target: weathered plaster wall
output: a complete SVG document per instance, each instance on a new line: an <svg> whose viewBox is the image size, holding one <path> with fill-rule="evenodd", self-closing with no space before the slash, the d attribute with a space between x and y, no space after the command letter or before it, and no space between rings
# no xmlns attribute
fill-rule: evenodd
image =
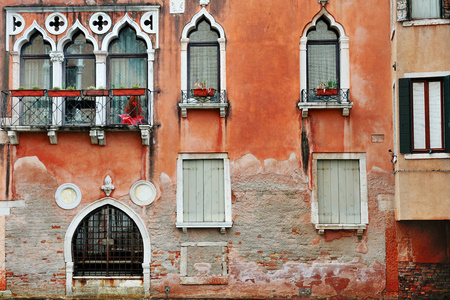
<svg viewBox="0 0 450 300"><path fill-rule="evenodd" d="M152 251L151 276L151 294L156 297L166 297L164 286L170 286L169 296L210 297L287 297L299 295L299 289L310 288L312 297L336 297L381 298L386 286L386 265L385 231L392 214L393 185L389 149L392 144L392 116L389 72L388 1L365 0L331 1L326 8L344 28L350 39L351 100L354 104L349 117L343 117L341 111L312 111L304 124L311 152L367 152L368 189L369 203L369 224L360 241L354 231L327 231L321 237L310 222L311 179L301 163L301 145L302 119L296 105L299 100L299 41L305 27L320 10L320 5L313 1L212 1L207 8L225 30L227 41L227 89L230 108L227 118L220 118L217 111L189 111L187 119L180 117L177 107L180 91L180 38L182 29L199 9L198 1L187 1L185 14L169 15L168 2L150 2L160 4L160 47L155 56L155 88L160 91L155 97L155 121L158 125L153 135L156 144L151 149L143 147L138 133L107 133L107 146L91 146L88 133L59 133L57 145L49 145L46 133L21 134L19 146L14 146L14 200L25 200L25 207L14 208L6 220L7 286L15 295L64 295L65 276L62 239L73 217L90 203L105 196L100 188L106 175L110 175L116 188L111 196L128 205L144 220L150 234ZM231 161L233 227L222 234L216 229L191 229L185 234L174 226L176 219L176 160L179 152L227 152ZM181 244L186 242L226 242L227 248L228 284L180 285ZM161 197L150 206L138 207L127 197L130 186L139 179L151 180L161 191ZM54 193L59 185L70 181L80 187L83 197L80 206L70 211L61 210L54 201ZM51 1L52 5L101 5L102 1ZM118 1L119 4L149 4L145 1ZM380 134L384 138L373 143L372 134ZM6 0L5 5L19 5L25 3ZM30 264L22 259L30 255Z"/></svg>

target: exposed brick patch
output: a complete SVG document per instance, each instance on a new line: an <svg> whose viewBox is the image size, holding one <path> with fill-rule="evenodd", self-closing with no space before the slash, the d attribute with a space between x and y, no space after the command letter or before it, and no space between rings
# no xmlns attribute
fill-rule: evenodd
<svg viewBox="0 0 450 300"><path fill-rule="evenodd" d="M417 263L401 262L398 269L399 275L399 292L398 299L446 299L450 298L450 263L443 264L433 263Z"/></svg>

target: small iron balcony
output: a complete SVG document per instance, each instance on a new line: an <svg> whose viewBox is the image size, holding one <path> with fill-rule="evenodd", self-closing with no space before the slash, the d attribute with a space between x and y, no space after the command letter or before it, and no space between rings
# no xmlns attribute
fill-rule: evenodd
<svg viewBox="0 0 450 300"><path fill-rule="evenodd" d="M116 128L149 124L150 108L152 94L150 90L144 89L112 89L110 90L10 90L2 91L0 106L1 129L9 129L24 126L39 129L45 129L51 126L79 129L96 126Z"/></svg>

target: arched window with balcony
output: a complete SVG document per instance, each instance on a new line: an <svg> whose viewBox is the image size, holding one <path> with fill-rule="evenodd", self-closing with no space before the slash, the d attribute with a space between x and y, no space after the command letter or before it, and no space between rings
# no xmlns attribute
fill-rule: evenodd
<svg viewBox="0 0 450 300"><path fill-rule="evenodd" d="M135 32L129 25L120 30L117 39L113 40L109 46L108 57L108 86L113 89L132 88L143 88L147 89L147 64L148 56L146 42L137 37ZM112 98L109 107L109 112L108 116L109 124L116 124L121 123L121 119L120 115L127 113L126 109L130 96L117 96ZM134 97L130 99L134 104L132 110L143 115L140 123L144 123L148 117L145 113L147 110L147 100L142 98L146 96Z"/></svg>

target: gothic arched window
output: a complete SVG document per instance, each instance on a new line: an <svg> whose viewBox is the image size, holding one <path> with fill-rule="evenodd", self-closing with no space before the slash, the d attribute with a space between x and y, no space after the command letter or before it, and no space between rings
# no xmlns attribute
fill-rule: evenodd
<svg viewBox="0 0 450 300"><path fill-rule="evenodd" d="M72 238L72 249L74 264L74 276L143 276L143 271L142 267L143 259L143 241L139 229L135 223L129 216L119 209L111 205L105 205L89 213L79 224Z"/></svg>

